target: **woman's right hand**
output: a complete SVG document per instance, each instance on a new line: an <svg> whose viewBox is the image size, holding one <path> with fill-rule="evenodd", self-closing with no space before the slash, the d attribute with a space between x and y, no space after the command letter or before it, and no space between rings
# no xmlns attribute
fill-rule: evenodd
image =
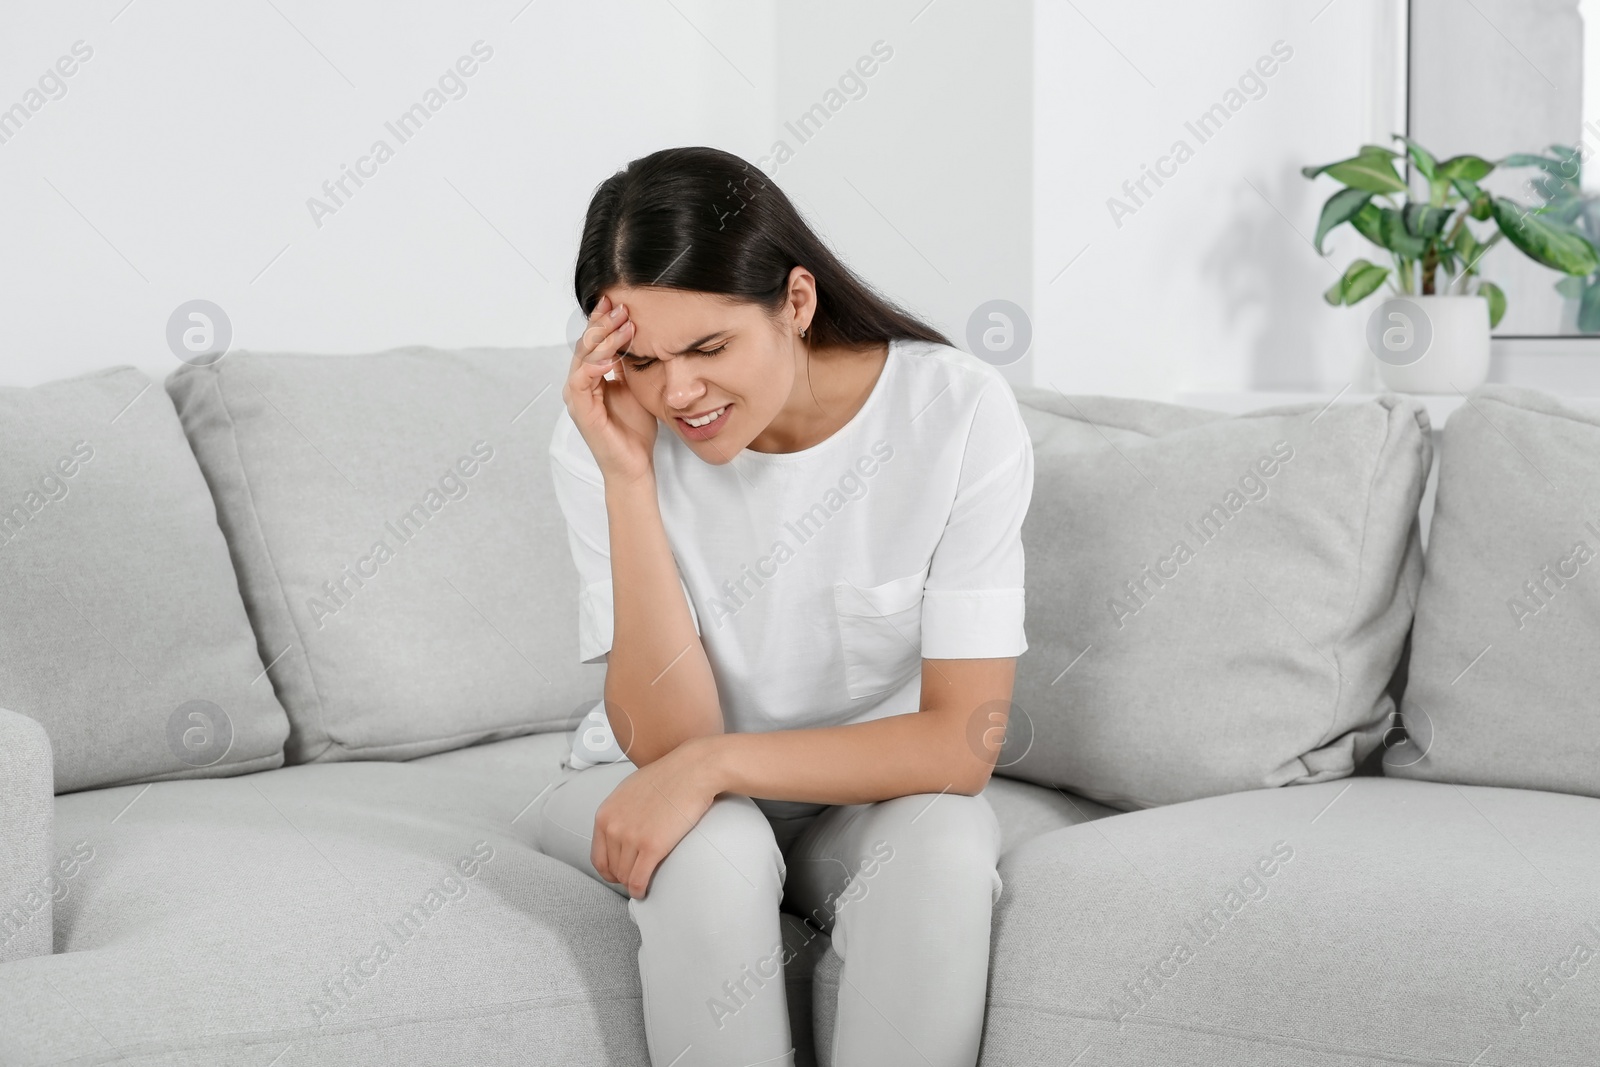
<svg viewBox="0 0 1600 1067"><path fill-rule="evenodd" d="M653 475L653 451L659 424L655 416L642 406L623 377L623 365L617 354L635 334L624 304L613 307L608 296L602 295L575 350L572 365L562 394L570 415L589 447L608 484L614 480L631 481ZM605 381L605 374L616 369L617 381Z"/></svg>

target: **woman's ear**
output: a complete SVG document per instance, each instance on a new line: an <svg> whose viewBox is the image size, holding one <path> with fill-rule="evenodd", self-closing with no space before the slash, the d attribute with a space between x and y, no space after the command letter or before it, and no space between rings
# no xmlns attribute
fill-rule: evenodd
<svg viewBox="0 0 1600 1067"><path fill-rule="evenodd" d="M796 331L802 328L809 330L809 325L815 313L817 301L814 275L802 266L798 265L791 269L789 277L789 304L792 317L791 328Z"/></svg>

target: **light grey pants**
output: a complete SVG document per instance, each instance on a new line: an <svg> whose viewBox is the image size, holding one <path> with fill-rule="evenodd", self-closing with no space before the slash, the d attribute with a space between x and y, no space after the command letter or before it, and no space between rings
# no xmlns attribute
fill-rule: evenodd
<svg viewBox="0 0 1600 1067"><path fill-rule="evenodd" d="M725 793L657 867L645 897L628 901L629 914L640 932L639 962L649 1054L653 1067L792 1067L795 1058L784 986L780 909L808 918L831 936L833 950L843 960L831 1047L817 1047L818 1067L973 1067L978 1056L987 990L991 912L1003 889L997 870L1001 832L986 797L947 793L912 795L870 804L842 806L788 804ZM590 860L595 811L616 785L638 768L628 760L568 772L540 809L539 849L600 880ZM624 885L601 882L626 897Z"/></svg>

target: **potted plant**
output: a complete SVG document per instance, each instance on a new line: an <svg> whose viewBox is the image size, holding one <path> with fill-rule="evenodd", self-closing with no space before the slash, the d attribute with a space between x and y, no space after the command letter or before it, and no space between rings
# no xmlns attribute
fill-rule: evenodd
<svg viewBox="0 0 1600 1067"><path fill-rule="evenodd" d="M1302 167L1302 175L1313 179L1324 172L1346 186L1325 201L1313 244L1320 255L1326 234L1346 222L1392 258L1392 269L1358 257L1323 296L1330 305L1354 306L1388 281L1391 295L1368 320L1368 342L1378 360L1379 375L1390 389L1409 392L1463 392L1486 380L1489 360L1489 331L1503 318L1507 300L1502 289L1478 275L1478 264L1503 237L1537 263L1579 278L1600 270L1600 252L1548 203L1534 209L1485 191L1477 184L1497 167L1526 165L1533 157L1517 154L1495 162L1468 153L1440 161L1409 137L1396 133L1428 187L1427 200L1414 200L1395 166L1402 154L1380 145L1363 145L1356 156L1329 164ZM1492 223L1492 234L1478 235L1467 220Z"/></svg>

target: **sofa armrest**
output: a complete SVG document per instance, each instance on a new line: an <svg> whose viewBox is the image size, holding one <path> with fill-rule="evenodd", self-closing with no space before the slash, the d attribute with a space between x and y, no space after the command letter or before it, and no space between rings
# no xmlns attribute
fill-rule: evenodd
<svg viewBox="0 0 1600 1067"><path fill-rule="evenodd" d="M53 755L45 728L32 719L0 707L0 964L53 952L52 868L53 858Z"/></svg>

